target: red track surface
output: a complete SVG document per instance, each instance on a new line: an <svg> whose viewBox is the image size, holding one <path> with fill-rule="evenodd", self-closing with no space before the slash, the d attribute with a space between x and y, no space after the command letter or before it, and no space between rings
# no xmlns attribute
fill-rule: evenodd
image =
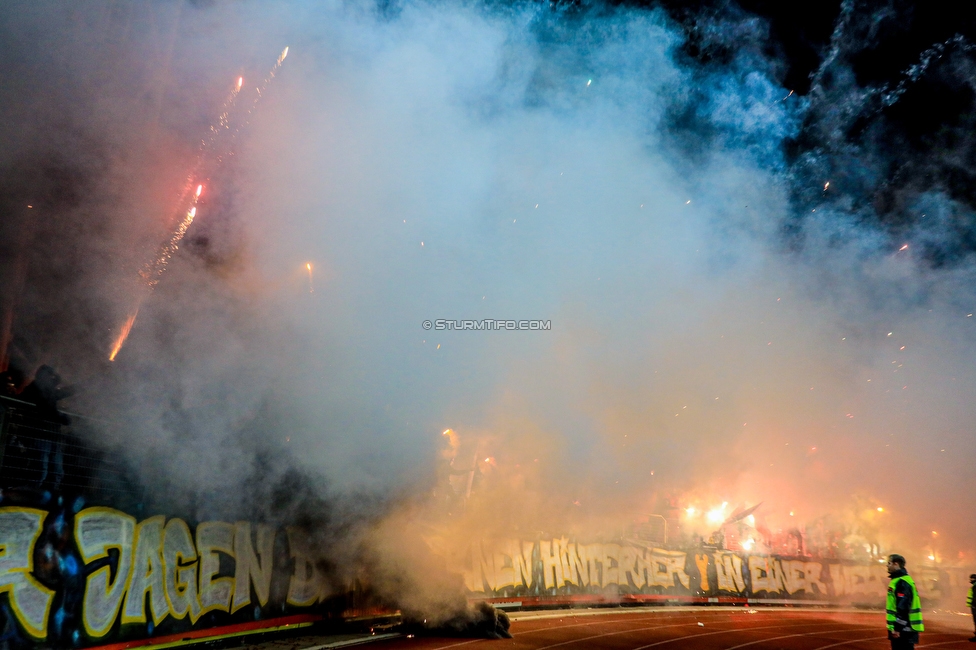
<svg viewBox="0 0 976 650"><path fill-rule="evenodd" d="M742 648L750 650L825 650L835 648L869 650L881 650L890 646L885 633L884 614L880 612L780 609L747 609L690 608L658 610L612 610L608 613L564 611L536 615L524 613L513 615L512 639L499 641L433 638L398 639L374 645L379 650L407 649L426 650L481 646L486 650L514 648L518 650L579 650L593 648L616 650L644 650L652 648L663 650L736 650ZM929 617L919 647L936 647L947 650L976 647L967 640L973 633L947 616L940 622Z"/></svg>

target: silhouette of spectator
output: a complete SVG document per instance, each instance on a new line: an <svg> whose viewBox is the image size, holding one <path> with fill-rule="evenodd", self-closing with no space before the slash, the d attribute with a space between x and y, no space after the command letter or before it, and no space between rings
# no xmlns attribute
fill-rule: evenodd
<svg viewBox="0 0 976 650"><path fill-rule="evenodd" d="M42 365L36 371L34 380L24 388L19 395L20 399L34 404L42 418L65 425L70 424L70 418L58 410L57 405L58 401L70 396L74 391L69 387L60 387L61 377L53 368L47 365Z"/></svg>
<svg viewBox="0 0 976 650"><path fill-rule="evenodd" d="M21 391L17 398L35 405L38 417L45 422L36 429L32 441L38 465L38 484L42 485L49 481L55 490L59 487L64 476L63 457L63 442L59 425L68 425L71 421L69 417L58 410L57 402L73 393L71 387L60 387L61 377L51 366L43 365L36 371L34 380Z"/></svg>

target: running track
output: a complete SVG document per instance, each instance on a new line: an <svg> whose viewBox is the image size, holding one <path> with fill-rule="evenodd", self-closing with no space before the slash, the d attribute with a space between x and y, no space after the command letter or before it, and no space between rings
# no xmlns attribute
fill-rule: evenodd
<svg viewBox="0 0 976 650"><path fill-rule="evenodd" d="M847 650L881 650L890 647L885 631L883 613L876 611L837 611L825 610L718 608L673 608L661 610L591 610L512 614L511 640L482 640L435 638L402 638L370 644L376 650L444 650L450 648L489 650L580 650L594 648L613 650L740 650L826 650L836 648ZM930 647L946 650L976 648L976 644L967 642L972 633L957 621L945 617L928 617L918 648Z"/></svg>

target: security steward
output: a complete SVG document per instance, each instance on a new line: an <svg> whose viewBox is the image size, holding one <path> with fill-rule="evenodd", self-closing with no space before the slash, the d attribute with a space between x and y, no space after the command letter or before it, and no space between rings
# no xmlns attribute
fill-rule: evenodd
<svg viewBox="0 0 976 650"><path fill-rule="evenodd" d="M966 604L968 608L970 608L974 623L974 630L976 630L976 602L974 602L974 587L976 587L976 574L971 574L969 578L971 585L968 592ZM974 636L968 640L971 642L976 642L976 631L974 631Z"/></svg>
<svg viewBox="0 0 976 650"><path fill-rule="evenodd" d="M887 593L886 612L887 629L892 650L912 650L919 639L919 632L924 631L919 597L915 583L905 570L906 558L897 554L893 554L888 557L887 568L890 579Z"/></svg>

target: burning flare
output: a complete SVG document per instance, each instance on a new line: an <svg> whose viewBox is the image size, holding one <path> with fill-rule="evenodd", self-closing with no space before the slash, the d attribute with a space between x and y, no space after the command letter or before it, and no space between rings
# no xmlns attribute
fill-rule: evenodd
<svg viewBox="0 0 976 650"><path fill-rule="evenodd" d="M725 520L725 509L728 505L726 501L721 506L710 510L707 514L707 518L708 522L715 525L720 524Z"/></svg>

